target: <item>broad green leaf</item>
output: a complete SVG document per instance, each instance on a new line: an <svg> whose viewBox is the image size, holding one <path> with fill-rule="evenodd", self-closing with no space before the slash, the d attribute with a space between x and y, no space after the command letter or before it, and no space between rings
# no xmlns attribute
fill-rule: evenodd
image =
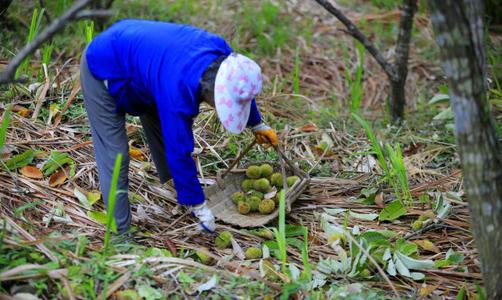
<svg viewBox="0 0 502 300"><path fill-rule="evenodd" d="M107 214L103 212L97 211L88 211L87 214L88 217L98 223L106 226L107 220ZM112 231L116 233L117 231L116 225L115 218L112 218L112 226L111 224Z"/></svg>
<svg viewBox="0 0 502 300"><path fill-rule="evenodd" d="M410 274L412 279L417 281L422 280L425 278L425 274L418 272L411 272Z"/></svg>
<svg viewBox="0 0 502 300"><path fill-rule="evenodd" d="M74 194L83 206L87 209L91 209L91 202L90 204L87 198L78 188L74 188L73 192Z"/></svg>
<svg viewBox="0 0 502 300"><path fill-rule="evenodd" d="M456 300L463 300L465 296L465 286L462 286L462 287L458 293L456 297Z"/></svg>
<svg viewBox="0 0 502 300"><path fill-rule="evenodd" d="M369 230L366 232L376 232L382 235L387 238L393 238L397 236L399 234L395 232L390 230Z"/></svg>
<svg viewBox="0 0 502 300"><path fill-rule="evenodd" d="M462 263L464 259L464 255L461 253L455 252L451 249L449 249L446 254L446 259L452 263L453 264L457 264Z"/></svg>
<svg viewBox="0 0 502 300"><path fill-rule="evenodd" d="M448 94L446 94L440 93L435 95L429 100L428 104L431 105L439 103L448 103L450 99L450 98Z"/></svg>
<svg viewBox="0 0 502 300"><path fill-rule="evenodd" d="M301 240L297 238L286 238L286 244L289 245L290 245L300 250L304 247L304 242Z"/></svg>
<svg viewBox="0 0 502 300"><path fill-rule="evenodd" d="M14 156L5 163L5 167L6 166L8 170L12 171L17 169L28 165L32 162L35 157L36 154L34 150L30 149L29 149L21 153Z"/></svg>
<svg viewBox="0 0 502 300"><path fill-rule="evenodd" d="M298 225L292 225L286 224L286 237L292 237L299 236L303 236L304 228L304 226Z"/></svg>
<svg viewBox="0 0 502 300"><path fill-rule="evenodd" d="M379 219L380 221L393 220L397 219L402 216L406 214L406 210L398 199L389 204L380 212Z"/></svg>
<svg viewBox="0 0 502 300"><path fill-rule="evenodd" d="M406 277L411 277L411 274L409 269L399 257L398 257L395 252L393 259L394 262L396 266L396 268L399 274Z"/></svg>
<svg viewBox="0 0 502 300"><path fill-rule="evenodd" d="M378 214L372 213L356 213L352 211L349 211L350 216L354 218L364 220L371 221L376 219L377 217L378 219Z"/></svg>
<svg viewBox="0 0 502 300"><path fill-rule="evenodd" d="M451 108L452 107L448 107L435 116L434 115L433 120L449 120L454 119L454 114Z"/></svg>
<svg viewBox="0 0 502 300"><path fill-rule="evenodd" d="M392 276L396 276L397 272L396 271L396 266L393 260L391 258L388 262L386 271L387 271L388 274Z"/></svg>
<svg viewBox="0 0 502 300"><path fill-rule="evenodd" d="M142 299L148 300L152 300L161 299L163 296L161 291L150 286L145 284L146 285L142 285L137 289L138 293Z"/></svg>
<svg viewBox="0 0 502 300"><path fill-rule="evenodd" d="M101 199L101 192L96 190L92 190L87 193L87 201L92 205L93 205Z"/></svg>
<svg viewBox="0 0 502 300"><path fill-rule="evenodd" d="M183 283L194 283L195 281L194 279L182 271L181 270L178 274L178 280Z"/></svg>
<svg viewBox="0 0 502 300"><path fill-rule="evenodd" d="M399 259L408 269L417 270L423 270L430 269L434 268L434 262L431 260L420 260L412 258L403 254L396 250L395 254Z"/></svg>
<svg viewBox="0 0 502 300"><path fill-rule="evenodd" d="M145 252L145 256L150 257L158 257L162 256L167 257L173 257L173 254L169 251L166 249L161 249L154 247L149 247Z"/></svg>
<svg viewBox="0 0 502 300"><path fill-rule="evenodd" d="M214 288L216 285L218 281L218 277L217 276L213 274L213 276L206 282L198 286L197 289L198 292L201 293L205 291L208 291Z"/></svg>
<svg viewBox="0 0 502 300"><path fill-rule="evenodd" d="M418 253L418 249L416 244L412 243L410 243L401 238L396 241L396 250L403 254L407 256L409 256L413 254Z"/></svg>

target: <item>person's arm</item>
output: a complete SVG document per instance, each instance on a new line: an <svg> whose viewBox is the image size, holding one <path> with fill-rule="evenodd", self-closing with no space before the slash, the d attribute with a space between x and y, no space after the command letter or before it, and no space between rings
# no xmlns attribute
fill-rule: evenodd
<svg viewBox="0 0 502 300"><path fill-rule="evenodd" d="M250 109L250 113L247 124L247 127L253 127L261 123L262 121L262 119L256 103L256 101L254 98L251 103Z"/></svg>
<svg viewBox="0 0 502 300"><path fill-rule="evenodd" d="M162 131L166 152L167 163L173 178L175 188L177 192L178 203L184 205L194 206L204 203L205 197L202 188L198 180L196 166L192 157L192 153L194 149L194 145L192 129L192 120L177 113L162 112L159 110Z"/></svg>

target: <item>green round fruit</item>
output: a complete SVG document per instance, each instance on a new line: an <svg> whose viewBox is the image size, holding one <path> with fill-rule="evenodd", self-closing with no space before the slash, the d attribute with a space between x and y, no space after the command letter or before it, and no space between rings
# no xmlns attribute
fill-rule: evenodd
<svg viewBox="0 0 502 300"><path fill-rule="evenodd" d="M210 251L206 248L202 248L206 251L196 251L196 254L201 263L207 265L211 264L213 262L213 258L207 255L207 254L205 253Z"/></svg>
<svg viewBox="0 0 502 300"><path fill-rule="evenodd" d="M275 173L271 175L271 184L276 187L279 188L283 187L283 183L282 174L278 173Z"/></svg>
<svg viewBox="0 0 502 300"><path fill-rule="evenodd" d="M261 202L261 199L255 196L252 196L247 198L247 203L248 203L250 207L250 211L253 212L258 211L259 206Z"/></svg>
<svg viewBox="0 0 502 300"><path fill-rule="evenodd" d="M422 221L416 220L418 221L413 222L412 226L412 230L415 231L416 231L420 230L423 226L423 221Z"/></svg>
<svg viewBox="0 0 502 300"><path fill-rule="evenodd" d="M262 251L260 248L254 247L249 247L245 252L245 257L248 259L257 259L262 257Z"/></svg>
<svg viewBox="0 0 502 300"><path fill-rule="evenodd" d="M261 192L266 193L270 192L271 188L270 183L267 178L263 178L256 180L254 183L254 189Z"/></svg>
<svg viewBox="0 0 502 300"><path fill-rule="evenodd" d="M249 213L251 209L251 207L249 203L245 202L239 202L238 205L238 212L243 215L245 215Z"/></svg>
<svg viewBox="0 0 502 300"><path fill-rule="evenodd" d="M242 201L245 201L246 199L246 197L243 192L237 192L233 193L231 197L234 203L237 204Z"/></svg>
<svg viewBox="0 0 502 300"><path fill-rule="evenodd" d="M257 166L249 166L246 171L246 176L251 179L257 179L261 177L261 168Z"/></svg>
<svg viewBox="0 0 502 300"><path fill-rule="evenodd" d="M255 180L250 179L246 179L242 181L241 186L242 190L245 192L247 192L253 189L254 181Z"/></svg>
<svg viewBox="0 0 502 300"><path fill-rule="evenodd" d="M275 203L273 200L269 199L261 201L261 202L259 206L259 212L263 214L269 214L273 212L275 208Z"/></svg>
<svg viewBox="0 0 502 300"><path fill-rule="evenodd" d="M223 231L217 236L215 240L215 244L217 248L222 249L229 248L231 245L231 239L233 238L232 234L228 231ZM243 203L245 202L240 202Z"/></svg>
<svg viewBox="0 0 502 300"><path fill-rule="evenodd" d="M261 173L261 177L264 178L268 178L272 175L273 171L273 169L271 165L266 163L260 166Z"/></svg>
<svg viewBox="0 0 502 300"><path fill-rule="evenodd" d="M297 176L289 176L287 179L287 183L288 187L290 187L294 185L299 179L299 177Z"/></svg>
<svg viewBox="0 0 502 300"><path fill-rule="evenodd" d="M248 197L257 197L261 199L259 200L262 200L264 196L265 195L261 192L254 190L252 190L247 193Z"/></svg>

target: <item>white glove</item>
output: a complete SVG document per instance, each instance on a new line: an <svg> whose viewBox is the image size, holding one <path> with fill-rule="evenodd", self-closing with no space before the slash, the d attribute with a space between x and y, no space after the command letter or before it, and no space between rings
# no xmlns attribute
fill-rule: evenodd
<svg viewBox="0 0 502 300"><path fill-rule="evenodd" d="M214 233L215 229L215 219L210 209L207 207L206 202L203 202L203 203L199 205L192 208L192 214L199 219L199 224L202 229L208 232L213 233Z"/></svg>

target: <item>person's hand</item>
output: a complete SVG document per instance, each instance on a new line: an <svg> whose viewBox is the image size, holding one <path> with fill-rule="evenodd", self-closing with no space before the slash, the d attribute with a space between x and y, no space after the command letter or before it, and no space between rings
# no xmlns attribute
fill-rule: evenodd
<svg viewBox="0 0 502 300"><path fill-rule="evenodd" d="M270 144L274 146L278 145L278 138L275 130L263 123L260 123L252 128L253 131L255 136L258 143L263 145Z"/></svg>
<svg viewBox="0 0 502 300"><path fill-rule="evenodd" d="M215 229L215 219L213 215L211 210L207 207L206 202L204 202L201 204L193 207L192 209L192 213L197 219L198 217L200 227L204 230L210 233L214 233Z"/></svg>

